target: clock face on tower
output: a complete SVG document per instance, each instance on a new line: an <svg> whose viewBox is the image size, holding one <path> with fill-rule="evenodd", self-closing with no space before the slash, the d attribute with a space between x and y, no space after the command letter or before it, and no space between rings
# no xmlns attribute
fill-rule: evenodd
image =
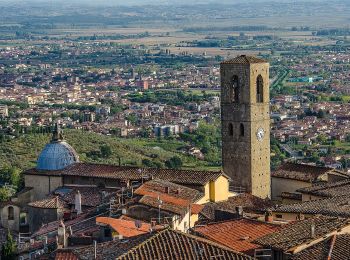
<svg viewBox="0 0 350 260"><path fill-rule="evenodd" d="M262 141L264 137L265 133L264 129L261 127L259 127L256 133L256 134L258 141Z"/></svg>

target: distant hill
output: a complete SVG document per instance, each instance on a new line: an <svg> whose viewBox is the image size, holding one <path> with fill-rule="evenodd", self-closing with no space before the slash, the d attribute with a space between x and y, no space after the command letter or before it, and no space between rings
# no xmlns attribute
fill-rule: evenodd
<svg viewBox="0 0 350 260"><path fill-rule="evenodd" d="M142 166L142 160L148 160L164 167L164 162L172 157L177 156L181 158L185 168L209 169L207 162L201 161L189 155L184 155L181 151L183 147L188 145L186 143L174 140L138 139L125 139L101 135L89 132L83 132L80 130L65 130L64 135L68 143L74 147L80 156L81 161L103 163L113 164L118 165L120 160L122 165L127 165ZM35 166L38 155L45 145L50 139L50 135L46 134L45 135L39 134L34 135L25 135L20 137L0 144L0 168L7 166L14 166L24 170ZM101 147L105 145L110 146L112 153L109 158L105 158L97 157Z"/></svg>

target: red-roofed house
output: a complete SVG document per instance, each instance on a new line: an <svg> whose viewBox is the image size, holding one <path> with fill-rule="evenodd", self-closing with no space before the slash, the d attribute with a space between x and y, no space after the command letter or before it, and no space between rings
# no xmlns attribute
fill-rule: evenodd
<svg viewBox="0 0 350 260"><path fill-rule="evenodd" d="M254 255L255 249L261 248L261 246L253 243L254 240L263 236L274 232L279 230L279 226L274 224L265 222L241 218L243 219L238 219L208 224L203 226L199 226L195 227L194 232L198 235L205 237L205 238L215 242L221 244L234 250L240 252L250 255Z"/></svg>

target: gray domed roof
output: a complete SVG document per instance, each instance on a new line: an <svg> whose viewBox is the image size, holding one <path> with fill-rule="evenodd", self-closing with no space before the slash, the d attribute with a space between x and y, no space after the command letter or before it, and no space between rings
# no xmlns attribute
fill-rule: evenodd
<svg viewBox="0 0 350 260"><path fill-rule="evenodd" d="M36 169L41 170L59 170L64 168L74 163L79 162L79 157L75 150L67 143L63 139L61 132L57 124L56 125L51 142L46 145L39 156Z"/></svg>

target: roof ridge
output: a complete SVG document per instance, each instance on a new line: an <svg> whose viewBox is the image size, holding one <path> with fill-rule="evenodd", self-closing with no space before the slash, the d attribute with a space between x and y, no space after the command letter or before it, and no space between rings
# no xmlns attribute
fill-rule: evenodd
<svg viewBox="0 0 350 260"><path fill-rule="evenodd" d="M151 241L155 239L155 238L159 236L167 230L169 229L170 228L159 231L153 235L149 238L146 239L142 242L131 248L117 258L115 259L121 259L125 257L131 252L137 249L142 247L143 245L149 241Z"/></svg>
<svg viewBox="0 0 350 260"><path fill-rule="evenodd" d="M179 234L187 237L193 239L198 240L203 243L212 244L210 245L218 247L224 250L227 250L239 255L244 256L248 256L240 252L238 252L224 245L220 244L208 239L201 237L186 233L184 233L180 231L174 230L170 230L172 231Z"/></svg>
<svg viewBox="0 0 350 260"><path fill-rule="evenodd" d="M242 220L254 222L263 224L273 226L280 226L280 225L275 223L262 221L263 220L254 219L243 217L244 218L236 219L231 219L219 221L216 221L208 223L205 225L201 225L200 227L208 225L208 226L210 225L221 224L236 221L242 221Z"/></svg>

